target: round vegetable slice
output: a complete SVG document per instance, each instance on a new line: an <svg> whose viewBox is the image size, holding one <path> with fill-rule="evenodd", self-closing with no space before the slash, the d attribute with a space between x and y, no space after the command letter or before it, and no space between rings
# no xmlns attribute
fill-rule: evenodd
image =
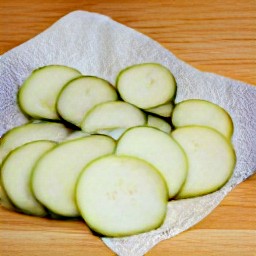
<svg viewBox="0 0 256 256"><path fill-rule="evenodd" d="M83 118L88 111L95 106L100 103L117 100L117 94L115 88L105 80L97 77L89 76L82 76L84 77L79 77L69 82L61 91L57 101L57 108L58 112L63 119L74 124L79 127L80 127Z"/></svg>
<svg viewBox="0 0 256 256"><path fill-rule="evenodd" d="M217 105L208 101L204 100L194 99L183 101L177 104L173 111L172 118L172 122L175 127L180 127L194 125L205 126L210 127L215 129L221 133L226 137L230 139L232 135L233 131L233 125L232 120L229 115L224 109Z"/></svg>
<svg viewBox="0 0 256 256"><path fill-rule="evenodd" d="M117 129L107 130L102 130L97 132L97 133L106 135L111 137L116 140L118 140L123 133L128 129L126 128L115 128Z"/></svg>
<svg viewBox="0 0 256 256"><path fill-rule="evenodd" d="M141 110L134 106L128 103L120 101L110 102L102 103L97 105L92 109L88 112L83 121L81 127L83 131L90 133L105 130L112 130L116 128L127 128L142 125L146 123L146 115Z"/></svg>
<svg viewBox="0 0 256 256"><path fill-rule="evenodd" d="M71 133L71 134L66 137L64 141L67 141L76 139L90 136L91 134L83 132L84 131L79 130L77 131L75 131Z"/></svg>
<svg viewBox="0 0 256 256"><path fill-rule="evenodd" d="M15 206L25 213L39 216L43 216L47 214L44 207L37 201L32 192L30 185L30 177L35 163L39 158L43 154L52 148L57 144L51 141L37 141L28 143L17 148L10 153L5 160L2 165L1 172L2 185L9 198Z"/></svg>
<svg viewBox="0 0 256 256"><path fill-rule="evenodd" d="M158 129L167 133L170 133L171 129L171 125L164 120L158 117L152 116L153 115L148 115L148 119L147 124L149 126L154 127Z"/></svg>
<svg viewBox="0 0 256 256"><path fill-rule="evenodd" d="M24 113L35 118L51 119L55 120L59 119L56 109L56 103L59 93L64 85L69 81L81 75L81 73L77 70L66 66L58 65L48 65L34 70L30 76L26 80L21 87L18 94L18 100L20 108L22 109Z"/></svg>
<svg viewBox="0 0 256 256"><path fill-rule="evenodd" d="M89 164L82 173L78 181L76 192L77 204L83 218L91 229L103 235L113 237L117 237L137 234L158 228L162 223L165 217L166 213L168 198L167 188L164 180L157 170L151 165L143 160L132 157L110 155L98 159Z"/></svg>
<svg viewBox="0 0 256 256"><path fill-rule="evenodd" d="M146 63L132 66L125 69L120 72L117 78L116 86L123 100L132 104L140 108L145 109L152 108L166 103L172 100L176 92L176 82L173 76L169 70L163 66L159 64L155 63Z"/></svg>
<svg viewBox="0 0 256 256"><path fill-rule="evenodd" d="M91 161L101 156L112 153L115 148L115 141L109 137L101 135L92 135L92 136L64 142L49 151L37 162L32 175L32 188L36 198L54 213L60 215L68 217L75 217L80 215L75 202L75 186L78 177L82 169Z"/></svg>
<svg viewBox="0 0 256 256"><path fill-rule="evenodd" d="M0 188L0 205L7 209L14 211L18 210L16 208L10 200L3 187L2 182L0 182L1 183Z"/></svg>
<svg viewBox="0 0 256 256"><path fill-rule="evenodd" d="M210 193L215 191L224 185L233 173L236 160L235 154L231 143L221 134L212 128L197 126L189 126L185 127L179 128L171 132L174 138L183 148L188 158L189 165L187 178L181 190L175 198L185 198L198 196Z"/></svg>
<svg viewBox="0 0 256 256"><path fill-rule="evenodd" d="M173 197L177 194L184 182L186 178L187 172L187 159L185 153L175 140L168 134L164 132L154 128L150 127L136 127L128 130L122 135L118 142L116 150L116 155L123 155L134 156L145 160L155 166L163 176L165 178L169 191L169 198Z"/></svg>
<svg viewBox="0 0 256 256"><path fill-rule="evenodd" d="M65 139L71 132L71 130L67 128L61 123L47 122L36 122L34 123L30 123L19 126L12 129L7 132L3 136L0 141L0 164L10 151L26 143L38 140L42 140L61 141Z"/></svg>
<svg viewBox="0 0 256 256"><path fill-rule="evenodd" d="M168 103L161 105L157 107L146 109L144 110L147 112L155 114L162 117L169 117L173 114L172 113L174 107L172 102Z"/></svg>

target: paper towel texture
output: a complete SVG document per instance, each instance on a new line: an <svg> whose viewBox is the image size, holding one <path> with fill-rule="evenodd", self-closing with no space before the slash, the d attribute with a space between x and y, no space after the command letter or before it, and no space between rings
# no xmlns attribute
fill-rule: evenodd
<svg viewBox="0 0 256 256"><path fill-rule="evenodd" d="M221 190L205 196L196 198L169 202L168 207L168 212L165 222L159 229L146 233L125 238L103 238L104 242L119 255L126 256L132 256L142 255L160 241L171 237L187 229L201 220L206 216L220 203L223 198L232 188L255 172L256 164L256 88L241 82L222 77L214 74L201 72L178 59L170 52L154 41L149 38L102 15L81 11L77 11L69 14L57 22L47 30L29 41L4 54L0 60L0 136L11 128L27 121L21 113L17 106L16 97L17 90L27 76L35 69L42 66L52 64L60 64L70 66L79 70L84 74L99 76L114 83L116 76L121 69L133 64L149 62L158 62L169 68L176 78L178 88L176 102L193 98L208 100L221 106L229 112L234 122L234 129L233 142L237 157L237 162L234 174L230 180Z"/></svg>

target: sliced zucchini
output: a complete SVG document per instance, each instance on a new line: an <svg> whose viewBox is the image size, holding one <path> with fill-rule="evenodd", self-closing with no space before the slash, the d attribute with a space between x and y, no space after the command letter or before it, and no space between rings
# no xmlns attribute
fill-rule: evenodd
<svg viewBox="0 0 256 256"><path fill-rule="evenodd" d="M88 112L83 121L81 127L83 131L90 133L105 130L110 130L118 128L127 128L142 125L146 123L146 116L141 110L134 106L128 103L120 101L115 101L111 102L102 103L97 105L92 109Z"/></svg>
<svg viewBox="0 0 256 256"><path fill-rule="evenodd" d="M43 154L47 151L54 147L57 143L50 141L34 141L21 146L12 151L5 159L2 165L1 172L1 178L4 189L12 203L18 208L25 213L38 216L45 216L47 213L45 209L36 199L33 194L31 190L30 183L30 177L35 163L39 158Z"/></svg>
<svg viewBox="0 0 256 256"><path fill-rule="evenodd" d="M116 152L117 155L123 155L134 156L145 160L155 166L163 176L165 178L169 191L169 198L173 197L177 194L184 182L186 178L187 174L187 159L185 154L181 147L176 142L170 135L157 129L150 127L134 127L136 128L131 128L125 132L119 140L117 145Z"/></svg>
<svg viewBox="0 0 256 256"><path fill-rule="evenodd" d="M0 165L9 152L18 147L26 143L34 141L41 140L61 141L67 137L71 132L71 130L67 128L61 123L47 122L36 122L34 123L30 123L16 127L9 131L1 138L0 143Z"/></svg>
<svg viewBox="0 0 256 256"><path fill-rule="evenodd" d="M115 148L115 141L109 137L101 135L92 135L92 136L64 142L47 152L36 164L31 179L32 189L36 198L52 212L59 215L69 217L75 217L80 215L75 202L75 185L78 177L82 169L91 161L101 156L112 153Z"/></svg>
<svg viewBox="0 0 256 256"><path fill-rule="evenodd" d="M118 97L115 88L105 80L97 77L89 76L83 76L75 79L69 82L64 87L60 93L57 102L57 109L60 116L67 121L79 127L80 127L83 118L88 111L95 106L100 103L117 100Z"/></svg>
<svg viewBox="0 0 256 256"><path fill-rule="evenodd" d="M146 63L132 66L125 69L120 72L117 78L116 86L123 100L143 109L153 108L171 101L174 96L176 92L176 82L173 76L169 70L163 66L159 64L155 63Z"/></svg>
<svg viewBox="0 0 256 256"><path fill-rule="evenodd" d="M104 130L98 131L98 134L103 134L111 137L116 140L118 140L123 133L128 129L126 128L119 128L115 129L109 130Z"/></svg>
<svg viewBox="0 0 256 256"><path fill-rule="evenodd" d="M76 139L90 136L91 134L83 132L84 131L77 130L79 131L75 131L71 133L71 134L66 137L64 141L72 140Z"/></svg>
<svg viewBox="0 0 256 256"><path fill-rule="evenodd" d="M171 129L171 127L169 123L168 123L164 120L158 117L152 116L153 115L148 115L147 125L153 127L154 127L167 133L170 133Z"/></svg>
<svg viewBox="0 0 256 256"><path fill-rule="evenodd" d="M157 170L151 165L145 161L133 157L109 155L98 159L90 163L83 171L78 181L76 192L76 196L78 207L85 221L91 229L103 235L111 237L117 237L137 234L158 228L164 220L167 208L168 194L166 185L164 180Z"/></svg>
<svg viewBox="0 0 256 256"><path fill-rule="evenodd" d="M231 176L233 172L236 160L235 153L231 144L222 134L211 128L200 126L187 126L185 127L179 128L173 131L172 134L174 138L183 148L188 158L189 165L187 178L181 190L176 197L177 199L199 196L213 192L223 186Z"/></svg>
<svg viewBox="0 0 256 256"><path fill-rule="evenodd" d="M3 136L0 140L0 166L7 155L14 149L26 143L33 141L39 140L43 140L62 141L71 131L70 129L66 128L63 124L50 122L43 122L38 120L34 120L33 122L13 128L3 135ZM0 204L4 207L10 209L15 209L13 205L7 195L4 189L0 188Z"/></svg>
<svg viewBox="0 0 256 256"><path fill-rule="evenodd" d="M162 117L169 117L173 114L172 113L174 107L172 102L161 105L157 107L146 109L144 110L147 112L155 114Z"/></svg>
<svg viewBox="0 0 256 256"><path fill-rule="evenodd" d="M7 209L12 210L10 211L14 211L18 210L16 208L10 200L3 187L2 182L0 182L1 183L0 188L0 205Z"/></svg>
<svg viewBox="0 0 256 256"><path fill-rule="evenodd" d="M68 81L82 75L78 70L66 66L56 65L48 65L34 70L30 76L26 80L21 87L18 94L18 99L19 105L23 112L28 115L34 118L52 119L55 120L59 119L56 109L56 103L60 90Z"/></svg>
<svg viewBox="0 0 256 256"><path fill-rule="evenodd" d="M221 133L226 137L230 139L232 135L233 131L233 125L232 120L229 115L224 109L217 105L208 101L204 100L195 99L191 99L178 103L175 107L173 111L172 118L173 125L176 127L180 127L194 125L205 126L210 127L215 129Z"/></svg>

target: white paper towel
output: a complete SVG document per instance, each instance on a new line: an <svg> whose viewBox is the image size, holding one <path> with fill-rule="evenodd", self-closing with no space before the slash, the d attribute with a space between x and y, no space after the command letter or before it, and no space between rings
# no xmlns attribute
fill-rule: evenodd
<svg viewBox="0 0 256 256"><path fill-rule="evenodd" d="M114 83L116 76L120 70L130 65L145 62L158 62L170 69L175 76L178 86L176 102L192 98L209 100L221 106L229 112L234 122L234 131L233 142L237 156L237 163L234 174L230 180L221 190L205 196L196 198L169 202L168 207L168 212L165 222L159 229L139 235L123 238L103 238L104 242L120 256L137 256L142 255L160 241L171 237L187 229L201 220L212 211L232 188L255 172L256 164L256 88L241 82L225 78L214 74L201 72L178 59L174 55L157 43L149 38L102 15L81 11L76 11L65 16L44 32L27 42L4 54L0 60L0 135L13 127L26 122L26 118L22 115L17 106L16 97L17 90L27 76L38 67L50 64L62 64L76 68L84 74L99 76Z"/></svg>

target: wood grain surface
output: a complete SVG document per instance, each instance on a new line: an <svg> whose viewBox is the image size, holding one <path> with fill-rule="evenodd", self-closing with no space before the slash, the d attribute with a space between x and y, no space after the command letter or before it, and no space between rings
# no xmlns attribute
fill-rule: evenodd
<svg viewBox="0 0 256 256"><path fill-rule="evenodd" d="M139 31L156 40L184 61L203 71L212 72L252 84L256 84L256 1L242 0L235 1L223 0L208 1L204 0L174 0L106 1L94 0L87 1L37 0L0 0L0 55L16 46L28 40L44 30L61 17L74 10L84 10L101 13L110 16L115 20ZM249 256L256 255L256 174L235 188L209 216L195 226L173 238L160 243L146 254L152 256L161 255L165 256L170 255L180 256L189 255L233 255ZM8 211L0 207L0 256L23 256L60 255L64 256L95 255L99 256L115 255L102 242L99 238L93 235L82 221L63 221L51 220L27 216Z"/></svg>

